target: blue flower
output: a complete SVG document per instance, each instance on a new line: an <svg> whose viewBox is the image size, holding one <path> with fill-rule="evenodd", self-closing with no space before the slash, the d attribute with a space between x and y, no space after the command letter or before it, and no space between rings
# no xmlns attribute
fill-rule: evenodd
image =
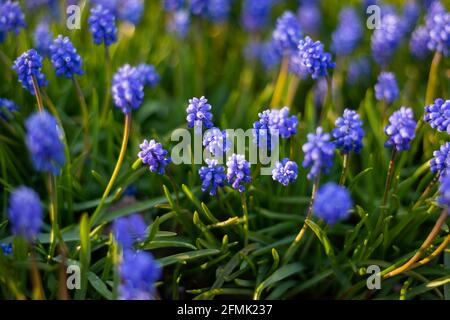
<svg viewBox="0 0 450 320"><path fill-rule="evenodd" d="M48 56L50 55L50 45L52 44L53 40L53 36L51 32L50 31L48 23L45 21L41 21L37 26L34 32L33 37L34 44L36 49L41 55Z"/></svg>
<svg viewBox="0 0 450 320"><path fill-rule="evenodd" d="M322 108L325 103L328 91L328 84L327 79L322 77L323 78L318 79L314 85L313 88L313 98L314 106L317 108Z"/></svg>
<svg viewBox="0 0 450 320"><path fill-rule="evenodd" d="M9 1L9 0L7 1L3 1L3 3L0 3L0 30L4 32L13 32L16 34L18 34L22 28L26 28L27 26L25 21L25 17L20 6L18 2Z"/></svg>
<svg viewBox="0 0 450 320"><path fill-rule="evenodd" d="M276 25L275 29L272 34L272 38L276 47L278 51L282 53L283 55L288 56L295 52L298 45L298 43L302 36L302 34L300 26L296 16L292 12L288 11L283 13L283 15L277 19Z"/></svg>
<svg viewBox="0 0 450 320"><path fill-rule="evenodd" d="M302 149L305 154L302 166L306 168L310 167L310 170L306 177L310 180L312 180L319 176L319 174L323 173L327 174L332 166L333 164L334 151L335 149L334 144L330 140L330 136L328 133L324 133L322 128L318 127L316 130L316 134L311 133L307 135L307 141L302 147Z"/></svg>
<svg viewBox="0 0 450 320"><path fill-rule="evenodd" d="M362 148L362 140L364 136L364 131L362 127L363 124L358 113L357 114L355 110L345 109L342 117L338 118L335 123L336 127L332 132L333 137L336 139L334 142L337 149L341 149L342 154L347 154L353 151L359 153Z"/></svg>
<svg viewBox="0 0 450 320"><path fill-rule="evenodd" d="M121 281L119 288L119 300L149 300L154 298L155 283L161 276L162 271L160 266L151 253L143 251L136 251L128 250L124 252L122 260L119 266L119 273Z"/></svg>
<svg viewBox="0 0 450 320"><path fill-rule="evenodd" d="M350 194L346 188L338 185L332 182L329 182L324 185L318 190L316 198L313 205L313 211L319 218L324 220L328 224L332 225L341 220L346 219L349 215L349 210L352 208L353 204Z"/></svg>
<svg viewBox="0 0 450 320"><path fill-rule="evenodd" d="M0 251L2 251L4 256L8 255L11 255L12 253L12 243L6 244L7 243L3 243L1 244L0 245Z"/></svg>
<svg viewBox="0 0 450 320"><path fill-rule="evenodd" d="M16 236L20 236L32 242L37 236L43 224L43 209L38 194L28 187L20 186L11 193L9 201L8 218L11 224L12 233Z"/></svg>
<svg viewBox="0 0 450 320"><path fill-rule="evenodd" d="M107 46L112 44L117 41L117 29L115 20L115 16L112 12L100 5L90 10L91 15L88 19L89 29L93 36L93 40L95 44L99 45L103 43Z"/></svg>
<svg viewBox="0 0 450 320"><path fill-rule="evenodd" d="M439 189L440 196L437 199L438 204L445 207L450 207L450 175L446 175L441 179Z"/></svg>
<svg viewBox="0 0 450 320"><path fill-rule="evenodd" d="M436 129L440 132L445 132L450 133L450 100L444 100L439 98L434 101L434 103L425 107L424 121L428 122L432 128Z"/></svg>
<svg viewBox="0 0 450 320"><path fill-rule="evenodd" d="M190 16L188 11L186 10L180 10L173 13L168 22L168 29L182 39L186 37L189 31L190 22Z"/></svg>
<svg viewBox="0 0 450 320"><path fill-rule="evenodd" d="M142 63L142 64L137 65L136 70L144 86L149 86L147 87L153 88L159 83L160 79L160 77L155 68L153 65Z"/></svg>
<svg viewBox="0 0 450 320"><path fill-rule="evenodd" d="M380 28L375 30L372 35L371 39L371 43L372 53L374 59L378 64L382 66L386 66L390 61L400 43L401 39L403 35L403 27L402 22L399 17L394 14L387 14L381 17Z"/></svg>
<svg viewBox="0 0 450 320"><path fill-rule="evenodd" d="M301 28L305 34L317 34L320 32L320 28L322 23L322 16L319 8L316 2L312 1L313 2L308 2L301 5L298 10L297 15L299 23Z"/></svg>
<svg viewBox="0 0 450 320"><path fill-rule="evenodd" d="M402 17L404 26L404 30L407 34L408 33L413 29L417 22L420 14L420 6L414 1L410 2L408 2L404 4Z"/></svg>
<svg viewBox="0 0 450 320"><path fill-rule="evenodd" d="M232 188L240 191L244 193L245 189L244 183L251 182L252 179L250 173L250 163L245 160L245 156L237 154L232 154L229 158L226 164L227 166L227 179L229 184L231 184Z"/></svg>
<svg viewBox="0 0 450 320"><path fill-rule="evenodd" d="M202 181L201 190L205 193L208 189L211 196L216 195L218 187L223 187L226 179L225 170L224 166L218 165L217 159L204 159L208 166L202 166L199 170L199 175Z"/></svg>
<svg viewBox="0 0 450 320"><path fill-rule="evenodd" d="M194 127L200 129L200 127L206 128L210 128L213 126L212 119L213 115L210 111L212 107L208 104L208 100L203 96L200 98L195 98L189 99L189 103L186 110L187 114L186 120L187 119L188 128L192 128Z"/></svg>
<svg viewBox="0 0 450 320"><path fill-rule="evenodd" d="M426 17L426 25L429 31L429 35L428 48L432 51L437 51L442 53L446 56L450 54L450 12L446 11L445 9L439 1L435 1L432 5Z"/></svg>
<svg viewBox="0 0 450 320"><path fill-rule="evenodd" d="M328 68L335 68L335 64L331 59L331 54L327 52L324 52L324 48L323 44L319 41L314 42L311 38L307 36L307 37L299 42L298 47L298 51L295 53L300 57L300 62L307 70L313 79L328 75Z"/></svg>
<svg viewBox="0 0 450 320"><path fill-rule="evenodd" d="M47 86L48 83L44 75L41 71L42 65L42 58L35 49L30 49L24 53L14 61L13 70L18 74L18 78L23 87L27 90L33 95L35 94L33 84L33 77L35 78L39 87Z"/></svg>
<svg viewBox="0 0 450 320"><path fill-rule="evenodd" d="M144 86L138 73L135 67L132 67L128 64L126 64L120 68L113 77L111 91L113 98L115 106L121 109L126 114L130 113L133 109L137 109L141 106L144 96L144 92L143 90Z"/></svg>
<svg viewBox="0 0 450 320"><path fill-rule="evenodd" d="M271 141L272 135L270 129L270 124L271 110L266 110L258 114L259 120L255 121L253 125L253 137L254 137L253 141L258 147L267 149L272 150L272 145Z"/></svg>
<svg viewBox="0 0 450 320"><path fill-rule="evenodd" d="M438 173L441 178L447 175L448 171L450 167L450 142L447 142L441 146L440 149L433 152L433 157L430 161L430 169L432 173Z"/></svg>
<svg viewBox="0 0 450 320"><path fill-rule="evenodd" d="M274 2L274 0L245 0L243 4L241 19L244 29L250 32L254 32L261 31L268 23L270 17L270 13Z"/></svg>
<svg viewBox="0 0 450 320"><path fill-rule="evenodd" d="M82 64L82 60L68 37L64 37L60 34L53 42L50 47L51 61L55 69L57 76L63 76L67 78L71 78L77 75L83 75Z"/></svg>
<svg viewBox="0 0 450 320"><path fill-rule="evenodd" d="M263 43L260 49L259 59L266 70L270 70L272 69L280 63L281 59L281 55L277 48L276 43L272 40L269 41L264 43Z"/></svg>
<svg viewBox="0 0 450 320"><path fill-rule="evenodd" d="M189 7L192 14L201 16L209 19L215 22L221 22L225 21L228 17L230 9L231 3L230 5L230 0L190 0L190 5Z"/></svg>
<svg viewBox="0 0 450 320"><path fill-rule="evenodd" d="M281 162L277 161L273 170L272 171L272 176L273 180L280 182L282 185L286 186L290 183L295 181L297 179L298 175L298 168L297 164L293 161L289 160L288 158L284 158Z"/></svg>
<svg viewBox="0 0 450 320"><path fill-rule="evenodd" d="M117 15L119 19L130 23L136 26L140 22L142 15L144 11L144 0L122 0L118 2Z"/></svg>
<svg viewBox="0 0 450 320"><path fill-rule="evenodd" d="M223 131L218 128L214 127L209 129L204 133L203 138L203 146L210 152L212 156L221 156L225 152L229 150L231 143L227 137L226 131L224 129Z"/></svg>
<svg viewBox="0 0 450 320"><path fill-rule="evenodd" d="M165 174L165 167L171 162L171 158L167 156L167 150L163 149L162 144L157 142L153 139L149 141L145 139L139 146L141 151L138 153L138 157L142 160L143 164L147 165L150 171L154 173L156 172L160 174Z"/></svg>
<svg viewBox="0 0 450 320"><path fill-rule="evenodd" d="M346 56L351 54L355 49L361 39L363 35L363 32L361 20L358 14L354 9L350 7L346 7L340 12L339 19L339 24L336 30L332 35L332 43L331 47L337 55Z"/></svg>
<svg viewBox="0 0 450 320"><path fill-rule="evenodd" d="M410 50L412 54L416 57L420 59L424 59L430 52L429 48L428 50L429 34L428 29L424 26L420 26L412 33L409 45Z"/></svg>
<svg viewBox="0 0 450 320"><path fill-rule="evenodd" d="M113 230L114 237L119 245L120 244L123 249L132 249L137 242L142 242L146 240L147 234L147 226L144 221L142 217L138 214L133 214L126 217L119 218L114 221Z"/></svg>
<svg viewBox="0 0 450 320"><path fill-rule="evenodd" d="M25 126L27 131L26 140L26 144L30 153L34 167L37 171L48 172L58 175L62 167L65 163L64 145L61 137L62 135L55 118L46 111L43 111L32 114L26 121Z"/></svg>
<svg viewBox="0 0 450 320"><path fill-rule="evenodd" d="M361 58L353 59L351 60L348 69L347 74L347 78L346 80L348 84L353 85L363 82L362 83L368 82L367 81L371 72L371 68L369 60L367 57L359 57Z"/></svg>
<svg viewBox="0 0 450 320"><path fill-rule="evenodd" d="M5 121L9 121L9 117L11 113L19 111L19 108L16 103L8 99L2 98L0 98L0 119L2 119Z"/></svg>
<svg viewBox="0 0 450 320"><path fill-rule="evenodd" d="M172 12L177 11L183 8L185 0L164 0L164 10L168 12Z"/></svg>
<svg viewBox="0 0 450 320"><path fill-rule="evenodd" d="M392 104L399 96L399 91L396 79L394 74L389 72L382 72L378 77L378 81L375 87L375 95L376 99L380 101L384 101L388 104Z"/></svg>
<svg viewBox="0 0 450 320"><path fill-rule="evenodd" d="M415 135L416 122L414 118L413 112L411 108L402 107L393 113L389 118L389 123L384 130L386 134L389 138L385 143L385 147L395 147L397 151L409 150L410 146L410 142L414 139Z"/></svg>

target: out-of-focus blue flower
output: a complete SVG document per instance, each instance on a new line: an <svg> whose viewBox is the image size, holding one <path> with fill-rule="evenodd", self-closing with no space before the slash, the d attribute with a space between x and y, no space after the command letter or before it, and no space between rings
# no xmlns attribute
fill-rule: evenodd
<svg viewBox="0 0 450 320"><path fill-rule="evenodd" d="M38 194L30 188L22 186L14 190L11 194L9 200L8 218L11 224L12 233L16 236L20 236L32 242L37 236L43 223L43 212L41 203Z"/></svg>
<svg viewBox="0 0 450 320"><path fill-rule="evenodd" d="M440 148L440 149L433 152L433 157L430 161L430 169L432 173L436 173L439 174L440 178L443 178L447 174L450 167L450 142L445 142Z"/></svg>
<svg viewBox="0 0 450 320"><path fill-rule="evenodd" d="M50 48L51 61L55 69L57 76L63 76L67 78L71 78L77 75L83 75L82 64L82 60L80 56L77 52L75 48L68 37L64 37L60 34L53 42Z"/></svg>
<svg viewBox="0 0 450 320"><path fill-rule="evenodd" d="M403 11L402 20L403 18L404 31L407 33L411 32L414 28L418 20L420 13L421 9L419 5L414 1L409 1L403 5Z"/></svg>
<svg viewBox="0 0 450 320"><path fill-rule="evenodd" d="M298 51L294 54L297 54L300 58L300 62L307 70L313 79L328 75L328 68L335 68L335 64L331 59L331 54L324 51L324 45L319 41L314 42L311 38L307 36L299 42L298 47Z"/></svg>
<svg viewBox="0 0 450 320"><path fill-rule="evenodd" d="M33 34L33 39L34 45L36 49L41 55L45 56L49 56L50 54L50 47L53 41L53 36L49 28L48 22L47 22L43 20L37 26Z"/></svg>
<svg viewBox="0 0 450 320"><path fill-rule="evenodd" d="M367 57L360 57L352 60L350 62L347 73L347 83L351 85L355 85L359 83L366 83L369 78L371 72L371 68L369 60Z"/></svg>
<svg viewBox="0 0 450 320"><path fill-rule="evenodd" d="M0 98L0 119L2 119L5 121L9 121L10 119L10 117L9 117L11 113L19 111L19 109L18 105L14 102L8 99L4 98Z"/></svg>
<svg viewBox="0 0 450 320"><path fill-rule="evenodd" d="M301 5L298 10L297 15L299 23L301 28L305 34L314 35L319 34L322 22L322 17L320 9L316 2L310 2Z"/></svg>
<svg viewBox="0 0 450 320"><path fill-rule="evenodd" d="M426 25L429 32L428 48L432 51L442 52L446 56L450 54L450 14L439 1L435 1L431 6L426 17Z"/></svg>
<svg viewBox="0 0 450 320"><path fill-rule="evenodd" d="M386 66L390 61L400 43L401 39L403 35L403 25L401 19L397 15L393 14L386 14L382 16L379 29L375 29L372 35L371 40L371 44L372 54L374 59L378 64L382 66Z"/></svg>
<svg viewBox="0 0 450 320"><path fill-rule="evenodd" d="M118 3L117 15L119 19L130 23L136 26L140 21L144 11L144 0L119 0Z"/></svg>
<svg viewBox="0 0 450 320"><path fill-rule="evenodd" d="M0 245L0 251L2 251L4 256L8 255L11 255L12 253L12 243L6 244L7 243L3 243L1 244Z"/></svg>
<svg viewBox="0 0 450 320"><path fill-rule="evenodd" d="M450 205L450 175L447 175L441 179L439 189L440 196L437 198L437 202L442 206L449 207Z"/></svg>
<svg viewBox="0 0 450 320"><path fill-rule="evenodd" d="M13 32L16 34L18 34L22 28L26 28L27 26L25 21L25 17L19 4L19 2L13 1L3 1L3 3L0 3L0 31L6 32Z"/></svg>
<svg viewBox="0 0 450 320"><path fill-rule="evenodd" d="M414 139L415 135L416 121L414 120L414 116L413 112L411 108L402 107L393 113L389 118L389 124L384 128L385 133L389 138L385 143L385 147L395 147L397 151L409 150L410 146L410 142Z"/></svg>
<svg viewBox="0 0 450 320"><path fill-rule="evenodd" d="M259 57L261 62L267 71L272 69L280 63L281 59L281 55L277 48L276 43L272 40L270 40L270 41L263 43L260 49L260 53Z"/></svg>
<svg viewBox="0 0 450 320"><path fill-rule="evenodd" d="M121 109L126 114L130 113L134 109L138 109L141 105L143 100L144 94L143 90L144 86L138 73L135 67L130 66L129 64L126 64L120 68L113 77L111 91L113 98L115 106Z"/></svg>
<svg viewBox="0 0 450 320"><path fill-rule="evenodd" d="M424 26L421 26L414 30L414 31L411 36L409 47L411 52L416 58L423 59L430 53L430 50L428 49L429 35L428 29Z"/></svg>
<svg viewBox="0 0 450 320"><path fill-rule="evenodd" d="M32 114L26 121L25 126L27 131L26 140L26 144L31 155L34 168L38 171L45 172L50 172L58 176L62 167L65 163L65 159L64 146L60 129L55 118L50 114L46 110Z"/></svg>
<svg viewBox="0 0 450 320"><path fill-rule="evenodd" d="M382 72L378 77L378 81L375 87L375 95L376 99L380 101L384 101L389 104L391 104L397 99L399 95L399 91L396 79L394 74L389 72Z"/></svg>
<svg viewBox="0 0 450 320"><path fill-rule="evenodd" d="M94 43L98 45L104 43L106 47L112 44L117 41L117 29L115 20L115 16L110 10L100 5L99 6L92 8L90 12L90 16L88 19L89 29L92 34Z"/></svg>
<svg viewBox="0 0 450 320"><path fill-rule="evenodd" d="M307 67L303 64L303 57L297 54L293 54L289 56L289 71L293 73L295 75L300 79L306 79L309 75L309 71Z"/></svg>
<svg viewBox="0 0 450 320"><path fill-rule="evenodd" d="M319 176L322 173L327 174L331 168L333 164L334 152L335 148L334 144L330 140L330 136L328 133L324 133L322 128L318 127L315 134L311 133L307 135L307 141L302 147L302 149L305 154L302 166L306 168L310 167L310 170L306 177L310 180L312 180Z"/></svg>
<svg viewBox="0 0 450 320"><path fill-rule="evenodd" d="M204 133L203 140L203 146L210 152L212 156L220 156L224 154L224 152L228 151L231 145L231 141L227 137L226 131L224 129L223 131L216 127L212 127L214 128L209 129Z"/></svg>
<svg viewBox="0 0 450 320"><path fill-rule="evenodd" d="M172 12L177 11L183 8L185 0L164 0L164 10L168 12Z"/></svg>
<svg viewBox="0 0 450 320"><path fill-rule="evenodd" d="M351 54L355 49L361 39L363 35L363 27L360 18L358 14L353 8L349 7L345 7L341 12L339 16L339 24L336 30L332 35L332 42L331 47L337 55L346 56Z"/></svg>
<svg viewBox="0 0 450 320"><path fill-rule="evenodd" d="M174 12L172 16L169 18L168 25L168 29L172 32L176 33L180 38L185 38L187 35L189 31L190 22L190 16L188 11L186 10L179 10L175 12Z"/></svg>
<svg viewBox="0 0 450 320"><path fill-rule="evenodd" d="M359 153L362 148L362 140L364 136L364 131L362 127L363 124L358 113L355 110L345 109L342 117L338 118L335 123L336 127L332 132L332 134L335 139L336 148L341 150L342 154L347 154L352 151Z"/></svg>
<svg viewBox="0 0 450 320"><path fill-rule="evenodd" d="M227 178L228 182L232 187L240 192L244 192L245 188L244 184L252 181L250 173L250 163L245 160L245 155L236 154L232 154L229 158L226 164L227 166Z"/></svg>
<svg viewBox="0 0 450 320"><path fill-rule="evenodd" d="M145 241L147 234L147 226L145 223L143 218L138 214L133 214L128 216L119 218L114 221L113 228L113 235L117 242L124 250L129 249L133 249L136 243Z"/></svg>
<svg viewBox="0 0 450 320"><path fill-rule="evenodd" d="M189 103L186 110L187 114L187 120L188 128L211 128L213 125L212 119L213 115L210 111L212 107L208 104L208 100L203 96L200 98L195 98L189 99Z"/></svg>
<svg viewBox="0 0 450 320"><path fill-rule="evenodd" d="M100 5L105 8L112 12L113 14L117 15L117 11L119 2L120 1L122 0L91 0L93 6L98 6Z"/></svg>
<svg viewBox="0 0 450 320"><path fill-rule="evenodd" d="M295 162L288 159L289 158L284 158L281 162L277 161L273 170L272 171L272 176L273 180L280 182L282 185L286 186L290 183L295 181L297 179L298 175L298 166Z"/></svg>
<svg viewBox="0 0 450 320"><path fill-rule="evenodd" d="M205 193L208 189L211 196L216 195L218 187L223 187L226 180L225 169L223 166L219 165L217 159L204 159L208 166L202 166L199 170L199 175L202 181L201 190Z"/></svg>
<svg viewBox="0 0 450 320"><path fill-rule="evenodd" d="M281 52L284 56L288 56L295 52L297 48L299 40L301 39L302 35L301 29L299 23L296 16L290 11L285 11L282 16L277 19L276 26L272 34L272 37L274 44L279 52Z"/></svg>
<svg viewBox="0 0 450 320"><path fill-rule="evenodd" d="M424 120L429 123L431 127L441 132L445 132L450 133L450 100L444 100L439 98L434 101L434 103L425 107Z"/></svg>
<svg viewBox="0 0 450 320"><path fill-rule="evenodd" d="M47 86L48 83L44 75L41 71L42 65L42 58L35 49L31 49L25 52L14 61L13 68L18 75L19 82L22 84L23 88L27 89L32 95L35 95L33 84L33 77L35 78L39 87Z"/></svg>
<svg viewBox="0 0 450 320"><path fill-rule="evenodd" d="M149 300L154 299L155 283L161 276L162 271L160 266L151 253L143 251L126 250L123 255L122 260L119 266L119 272L121 283L118 290L120 300Z"/></svg>
<svg viewBox="0 0 450 320"><path fill-rule="evenodd" d="M324 185L318 190L316 198L313 205L313 211L318 217L322 219L329 224L332 225L341 220L346 219L349 215L349 210L352 208L353 204L349 191L344 187L331 182Z"/></svg>
<svg viewBox="0 0 450 320"><path fill-rule="evenodd" d="M141 151L138 153L138 157L142 160L142 163L148 166L151 172L156 172L160 174L165 174L165 167L171 162L171 158L167 156L167 150L163 149L162 144L157 142L153 139L149 141L145 139L139 147Z"/></svg>
<svg viewBox="0 0 450 320"><path fill-rule="evenodd" d="M228 17L231 5L230 0L190 0L190 4L189 7L192 14L201 16L209 19L213 22L218 23L225 21Z"/></svg>
<svg viewBox="0 0 450 320"><path fill-rule="evenodd" d="M242 24L245 30L251 32L255 32L260 31L266 27L269 21L270 15L271 10L273 5L274 0L245 0L243 4L242 12L241 17Z"/></svg>
<svg viewBox="0 0 450 320"><path fill-rule="evenodd" d="M136 70L144 86L149 86L147 87L153 88L159 83L160 79L160 77L155 68L153 65L142 63L142 64L137 65Z"/></svg>

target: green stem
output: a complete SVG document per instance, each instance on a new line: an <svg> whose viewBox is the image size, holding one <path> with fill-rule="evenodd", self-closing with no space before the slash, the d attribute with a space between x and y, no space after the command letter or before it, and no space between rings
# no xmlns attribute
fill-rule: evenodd
<svg viewBox="0 0 450 320"><path fill-rule="evenodd" d="M293 242L288 249L285 254L283 258L283 265L288 264L289 262L292 258L298 248L307 228L307 224L306 221L310 219L311 219L313 212L313 206L316 195L318 189L320 178L320 176L317 176L314 181L308 212L303 225Z"/></svg>
<svg viewBox="0 0 450 320"><path fill-rule="evenodd" d="M339 186L340 184L341 186L345 184L347 174L348 170L349 164L350 155L348 154L344 154L343 157L343 166L342 171L339 182Z"/></svg>
<svg viewBox="0 0 450 320"><path fill-rule="evenodd" d="M125 116L125 120L123 138L121 147L118 159L115 167L111 177L99 203L90 220L90 227L94 226L95 223L99 216L104 205L105 201L109 194L118 176L123 160L125 155L128 142L131 125L131 113L127 113Z"/></svg>
<svg viewBox="0 0 450 320"><path fill-rule="evenodd" d="M376 230L378 230L382 229L383 225L383 221L385 217L387 210L386 205L387 207L389 192L391 188L392 179L394 171L395 165L395 160L397 152L395 147L393 147L388 169L383 198L382 206L379 218L377 223ZM378 235L378 232L374 233Z"/></svg>
<svg viewBox="0 0 450 320"><path fill-rule="evenodd" d="M439 175L438 173L428 185L412 208L414 210L418 208L424 201L426 197L438 181L439 179Z"/></svg>
<svg viewBox="0 0 450 320"><path fill-rule="evenodd" d="M324 122L329 112L333 110L332 88L332 78L327 76L326 78L327 82L327 92L325 101L322 110L319 123L324 127Z"/></svg>
<svg viewBox="0 0 450 320"><path fill-rule="evenodd" d="M33 74L32 77L32 81L33 87L37 102L39 112L42 112L44 109L42 98L38 82L35 76Z"/></svg>
<svg viewBox="0 0 450 320"><path fill-rule="evenodd" d="M105 71L106 85L106 89L103 102L100 119L100 121L103 125L106 121L106 117L109 109L110 96L111 98L110 91L110 84L112 73L111 71L112 65L111 57L109 51L108 46L105 46Z"/></svg>
<svg viewBox="0 0 450 320"><path fill-rule="evenodd" d="M89 152L89 138L88 140L89 134L89 116L88 109L85 98L83 94L80 86L78 81L75 77L71 77L78 97L80 102L81 112L82 110L83 124L85 139L84 144L85 148L84 152L87 153Z"/></svg>
<svg viewBox="0 0 450 320"><path fill-rule="evenodd" d="M49 208L50 212L51 229L50 238L50 244L49 253L47 259L48 263L53 259L55 252L57 242L57 238L59 238L59 225L58 220L57 205L56 184L55 179L53 175L49 173L47 177L48 191L50 198Z"/></svg>
<svg viewBox="0 0 450 320"><path fill-rule="evenodd" d="M425 102L426 105L433 103L437 79L438 71L438 67L442 58L442 53L436 51L433 58L430 68L429 76L427 86Z"/></svg>
<svg viewBox="0 0 450 320"><path fill-rule="evenodd" d="M288 89L287 97L285 101L285 105L289 107L291 107L292 104L294 100L300 81L299 77L295 76L291 79L291 80L289 84Z"/></svg>
<svg viewBox="0 0 450 320"><path fill-rule="evenodd" d="M240 194L242 206L244 217L243 215L244 223L244 245L246 246L248 245L249 233L249 219L247 203L245 192L240 192Z"/></svg>
<svg viewBox="0 0 450 320"><path fill-rule="evenodd" d="M274 92L271 103L270 107L272 108L277 107L280 102L285 86L286 81L288 73L289 62L289 58L288 57L284 57L282 61L279 74L275 85Z"/></svg>

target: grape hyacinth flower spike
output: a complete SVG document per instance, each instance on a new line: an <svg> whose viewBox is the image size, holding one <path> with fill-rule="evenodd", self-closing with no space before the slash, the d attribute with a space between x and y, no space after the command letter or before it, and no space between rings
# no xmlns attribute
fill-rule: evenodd
<svg viewBox="0 0 450 320"><path fill-rule="evenodd" d="M187 115L186 119L188 128L194 128L195 133L200 133L203 128L210 129L213 125L212 118L214 117L210 111L212 107L211 106L203 95L201 98L195 98L189 99L189 103L186 111Z"/></svg>
<svg viewBox="0 0 450 320"><path fill-rule="evenodd" d="M349 164L349 156L350 152L359 153L362 148L362 140L364 136L364 131L362 127L363 124L358 113L355 110L345 109L342 117L338 118L335 123L336 127L332 132L332 136L335 138L334 143L336 148L341 150L341 154L343 154L343 167L341 177L339 183L340 185L344 185Z"/></svg>
<svg viewBox="0 0 450 320"><path fill-rule="evenodd" d="M375 87L375 96L377 100L382 101L388 105L392 104L399 96L399 90L398 86L397 81L394 74L389 72L382 72L378 77L378 81Z"/></svg>
<svg viewBox="0 0 450 320"><path fill-rule="evenodd" d="M53 41L53 36L50 30L49 25L47 21L43 20L37 26L33 34L33 41L36 49L41 55L46 56L50 56L50 47Z"/></svg>
<svg viewBox="0 0 450 320"><path fill-rule="evenodd" d="M316 198L313 205L313 211L315 215L324 220L328 224L332 225L341 220L346 219L349 215L349 211L353 205L351 197L349 191L344 187L336 184L332 182L329 182L321 187L318 191Z"/></svg>
<svg viewBox="0 0 450 320"><path fill-rule="evenodd" d="M31 242L35 240L43 224L43 211L39 196L35 191L27 187L21 186L16 189L11 193L9 201L8 218L11 224L12 233L16 236L20 236Z"/></svg>
<svg viewBox="0 0 450 320"><path fill-rule="evenodd" d="M438 98L431 104L425 107L424 121L429 123L432 128L440 132L445 132L450 133L450 100L445 100L441 98Z"/></svg>
<svg viewBox="0 0 450 320"><path fill-rule="evenodd" d="M5 33L12 32L19 35L20 30L27 27L25 20L25 16L18 2L16 1L5 0L0 2L0 31Z"/></svg>
<svg viewBox="0 0 450 320"><path fill-rule="evenodd" d="M151 172L161 174L165 174L165 167L171 162L171 158L167 156L167 150L163 149L162 144L157 142L153 139L149 141L145 139L139 146L141 151L138 153L138 157L144 165L148 166Z"/></svg>
<svg viewBox="0 0 450 320"><path fill-rule="evenodd" d="M45 87L48 83L44 75L41 71L43 58L39 55L35 49L30 49L17 58L14 62L13 66L13 70L17 73L19 81L25 89L29 91L31 94L36 96L37 101L39 110L43 110L43 106L42 99L40 91L40 87Z"/></svg>
<svg viewBox="0 0 450 320"><path fill-rule="evenodd" d="M142 80L135 67L131 67L128 63L119 69L113 78L111 90L115 106L120 109L125 115L125 121L122 142L120 151L114 170L101 198L99 203L90 220L91 227L96 222L103 207L106 199L110 192L118 176L126 152L131 126L131 112L133 109L137 109L141 106L144 96L143 85Z"/></svg>
<svg viewBox="0 0 450 320"><path fill-rule="evenodd" d="M113 234L115 239L120 246L125 250L133 249L137 242L142 242L146 239L147 235L147 226L144 221L142 217L138 214L133 214L128 216L119 218L114 221L113 230Z"/></svg>
<svg viewBox="0 0 450 320"><path fill-rule="evenodd" d="M273 180L277 181L283 185L284 186L286 186L293 182L297 179L298 175L298 166L295 162L288 159L289 158L284 158L281 162L277 161L273 170L272 171L272 176Z"/></svg>
<svg viewBox="0 0 450 320"><path fill-rule="evenodd" d="M305 155L302 163L303 167L311 169L307 175L308 180L313 180L317 179L320 174L323 173L327 174L332 166L333 162L335 146L330 140L330 134L324 133L322 128L318 127L315 134L310 132L307 136L307 142L301 147Z"/></svg>
<svg viewBox="0 0 450 320"><path fill-rule="evenodd" d="M204 192L209 191L210 196L216 196L218 188L223 187L226 180L225 168L221 165L218 164L218 160L214 159L205 159L207 166L202 166L199 170L199 174L201 181L202 179L201 190Z"/></svg>
<svg viewBox="0 0 450 320"><path fill-rule="evenodd" d="M19 110L19 106L14 102L8 99L2 98L0 98L0 119L4 120L5 121L9 121L12 113L20 111Z"/></svg>
<svg viewBox="0 0 450 320"><path fill-rule="evenodd" d="M116 25L115 16L109 9L102 6L103 5L99 5L91 9L90 13L90 17L88 19L89 29L92 34L94 43L97 45L104 43L105 47L109 46L117 41L117 29Z"/></svg>
<svg viewBox="0 0 450 320"><path fill-rule="evenodd" d="M71 80L75 75L83 75L82 64L82 60L69 38L60 35L56 38L55 38L50 48L51 61L55 69L57 77L63 76Z"/></svg>

